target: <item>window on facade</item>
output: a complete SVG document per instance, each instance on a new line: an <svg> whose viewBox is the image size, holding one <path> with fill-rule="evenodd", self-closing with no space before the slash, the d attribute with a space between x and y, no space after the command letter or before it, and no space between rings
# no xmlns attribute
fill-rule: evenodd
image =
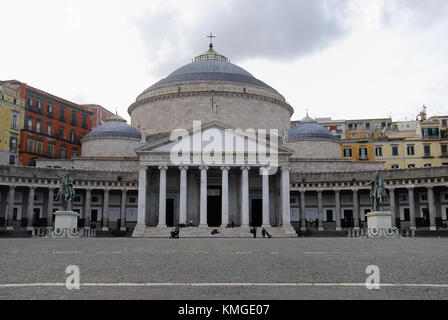
<svg viewBox="0 0 448 320"><path fill-rule="evenodd" d="M83 116L82 119L82 126L83 128L87 128L87 120L85 116Z"/></svg>
<svg viewBox="0 0 448 320"><path fill-rule="evenodd" d="M32 118L28 118L27 123L27 130L32 131L33 125L33 120Z"/></svg>
<svg viewBox="0 0 448 320"><path fill-rule="evenodd" d="M60 120L63 121L64 121L65 117L65 112L63 108L60 108Z"/></svg>
<svg viewBox="0 0 448 320"><path fill-rule="evenodd" d="M375 154L378 158L379 157L383 156L382 147L383 146L379 146L375 147Z"/></svg>
<svg viewBox="0 0 448 320"><path fill-rule="evenodd" d="M70 132L70 141L74 143L75 143L76 135L75 137L75 132L76 131L72 130Z"/></svg>
<svg viewBox="0 0 448 320"><path fill-rule="evenodd" d="M390 166L392 167L390 168L395 169L399 169L399 165L397 164L395 164Z"/></svg>
<svg viewBox="0 0 448 320"><path fill-rule="evenodd" d="M36 140L36 153L38 154L42 154L43 144L43 142L38 140L37 142Z"/></svg>
<svg viewBox="0 0 448 320"><path fill-rule="evenodd" d="M408 168L415 168L415 164L410 164L409 163Z"/></svg>
<svg viewBox="0 0 448 320"><path fill-rule="evenodd" d="M34 139L32 138L28 138L27 150L29 153L33 153L34 151Z"/></svg>
<svg viewBox="0 0 448 320"><path fill-rule="evenodd" d="M73 157L77 157L78 155L78 149L77 148L73 148L72 151L71 155L72 159Z"/></svg>
<svg viewBox="0 0 448 320"><path fill-rule="evenodd" d="M430 145L425 145L424 148L424 156L426 157L430 157L431 155Z"/></svg>
<svg viewBox="0 0 448 320"><path fill-rule="evenodd" d="M16 112L12 112L11 123L11 128L15 130L18 130L18 124L19 114Z"/></svg>
<svg viewBox="0 0 448 320"><path fill-rule="evenodd" d="M41 101L37 101L37 112L38 112L42 113L43 111L43 105Z"/></svg>
<svg viewBox="0 0 448 320"><path fill-rule="evenodd" d="M423 128L422 131L424 140L425 139L430 139L439 138L439 129L437 128Z"/></svg>
<svg viewBox="0 0 448 320"><path fill-rule="evenodd" d="M427 168L431 167L431 164L425 164L424 167L428 167Z"/></svg>
<svg viewBox="0 0 448 320"><path fill-rule="evenodd" d="M448 145L441 145L441 154L443 157L447 157L448 155Z"/></svg>
<svg viewBox="0 0 448 320"><path fill-rule="evenodd" d="M181 93L181 87L178 87L178 93Z"/></svg>
<svg viewBox="0 0 448 320"><path fill-rule="evenodd" d="M10 137L10 152L14 153L17 152L18 138L19 137L15 134L11 134Z"/></svg>
<svg viewBox="0 0 448 320"><path fill-rule="evenodd" d="M67 155L67 153L66 146L62 145L60 149L60 158L62 159L66 159Z"/></svg>
<svg viewBox="0 0 448 320"><path fill-rule="evenodd" d="M370 123L366 123L366 129L370 129Z"/></svg>
<svg viewBox="0 0 448 320"><path fill-rule="evenodd" d="M75 124L76 126L76 112L74 111L72 111L72 124Z"/></svg>
<svg viewBox="0 0 448 320"><path fill-rule="evenodd" d="M41 132L41 122L40 120L36 120L36 132L39 133Z"/></svg>
<svg viewBox="0 0 448 320"><path fill-rule="evenodd" d="M447 121L448 120L444 119L442 121L442 127L447 127Z"/></svg>
<svg viewBox="0 0 448 320"><path fill-rule="evenodd" d="M47 129L46 134L49 136L53 135L52 134L52 123L48 122L50 123L47 123Z"/></svg>
<svg viewBox="0 0 448 320"><path fill-rule="evenodd" d="M327 220L327 222L332 222L333 220L333 210L326 210Z"/></svg>
<svg viewBox="0 0 448 320"><path fill-rule="evenodd" d="M407 148L407 154L409 155L413 155L415 154L415 150L413 145L408 145Z"/></svg>
<svg viewBox="0 0 448 320"><path fill-rule="evenodd" d="M52 104L48 104L47 109L49 115L52 115L53 113L53 105Z"/></svg>
<svg viewBox="0 0 448 320"><path fill-rule="evenodd" d="M359 150L359 159L368 159L367 150L367 148L365 147L360 147Z"/></svg>
<svg viewBox="0 0 448 320"><path fill-rule="evenodd" d="M398 146L392 146L392 155L394 156L398 156L399 154L398 150Z"/></svg>
<svg viewBox="0 0 448 320"><path fill-rule="evenodd" d="M63 126L59 126L59 128L58 135L60 139L63 139L64 137L64 128Z"/></svg>
<svg viewBox="0 0 448 320"><path fill-rule="evenodd" d="M404 221L409 221L410 219L410 210L409 208L405 208L404 211Z"/></svg>
<svg viewBox="0 0 448 320"><path fill-rule="evenodd" d="M386 126L386 122L382 122L381 125L382 128L385 128Z"/></svg>
<svg viewBox="0 0 448 320"><path fill-rule="evenodd" d="M52 144L48 144L47 149L47 155L51 157L54 157L54 145Z"/></svg>
<svg viewBox="0 0 448 320"><path fill-rule="evenodd" d="M32 108L34 107L34 99L33 98L29 98L28 101L28 106Z"/></svg>
<svg viewBox="0 0 448 320"><path fill-rule="evenodd" d="M344 157L352 157L352 149L350 148L345 148L344 151Z"/></svg>

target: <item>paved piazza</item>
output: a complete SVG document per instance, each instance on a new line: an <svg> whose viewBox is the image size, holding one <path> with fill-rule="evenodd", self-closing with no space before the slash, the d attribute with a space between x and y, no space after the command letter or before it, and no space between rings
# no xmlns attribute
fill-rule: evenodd
<svg viewBox="0 0 448 320"><path fill-rule="evenodd" d="M257 299L446 299L448 295L448 264L447 239L426 238L377 240L340 238L286 239L134 239L122 238L116 239L52 240L12 239L0 240L0 299ZM368 290L363 285L367 279L366 268L370 265L377 265L380 269L380 279L382 284L395 284L376 290ZM65 288L65 270L68 265L76 265L80 267L81 290L69 290ZM432 286L408 286L404 284L423 284ZM34 286L39 283L48 286Z"/></svg>

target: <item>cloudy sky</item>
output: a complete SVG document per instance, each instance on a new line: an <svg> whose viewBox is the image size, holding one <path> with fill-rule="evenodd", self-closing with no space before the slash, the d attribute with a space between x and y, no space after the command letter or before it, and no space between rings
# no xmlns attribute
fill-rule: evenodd
<svg viewBox="0 0 448 320"><path fill-rule="evenodd" d="M430 115L448 115L448 0L222 0L218 1L204 0L107 0L15 0L2 3L0 66L0 80L16 79L74 102L99 104L128 118L127 108L143 90L208 49L207 33L215 33L215 49L254 75L282 93L295 110L293 120L303 117L307 108L313 117L331 117L335 119L348 119L392 116L394 120L413 119L424 103L428 108Z"/></svg>

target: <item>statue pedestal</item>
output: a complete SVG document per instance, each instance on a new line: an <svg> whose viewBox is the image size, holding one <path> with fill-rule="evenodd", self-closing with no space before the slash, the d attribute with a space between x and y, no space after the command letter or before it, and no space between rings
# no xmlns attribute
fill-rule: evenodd
<svg viewBox="0 0 448 320"><path fill-rule="evenodd" d="M391 237L396 237L396 228L392 228L392 216L391 212L387 211L377 211L375 212L371 212L367 214L366 213L368 232L368 238Z"/></svg>
<svg viewBox="0 0 448 320"><path fill-rule="evenodd" d="M57 211L53 214L55 214L55 218L54 227L55 230L59 229L62 230L66 229L73 230L78 228L78 219L79 215L77 212L71 211Z"/></svg>

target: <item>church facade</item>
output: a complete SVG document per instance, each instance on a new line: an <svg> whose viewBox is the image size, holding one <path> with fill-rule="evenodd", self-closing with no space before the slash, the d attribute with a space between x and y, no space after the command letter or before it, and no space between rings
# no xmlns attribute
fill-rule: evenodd
<svg viewBox="0 0 448 320"><path fill-rule="evenodd" d="M74 177L76 196L73 209L81 214L79 226L104 230L129 230L134 237L166 237L172 227L178 224L187 224L183 235L194 237L210 236L210 230L219 229L222 237L248 236L250 226L266 227L276 237L294 237L299 230L336 231L365 227L365 215L371 210L368 183L378 172L385 181L390 198L384 209L392 211L394 226L433 230L444 227L448 213L448 169L442 167L386 170L382 162L354 162L342 158L340 142L328 131L307 115L291 129L290 119L294 111L279 92L216 52L211 44L209 50L144 91L128 109L131 119L131 126L118 116L114 116L85 136L82 142L83 156L67 160L38 160L36 168L13 166L0 166L0 218L7 229L53 226L53 212L62 205L54 200L55 190L58 186L58 174L69 173Z"/></svg>

